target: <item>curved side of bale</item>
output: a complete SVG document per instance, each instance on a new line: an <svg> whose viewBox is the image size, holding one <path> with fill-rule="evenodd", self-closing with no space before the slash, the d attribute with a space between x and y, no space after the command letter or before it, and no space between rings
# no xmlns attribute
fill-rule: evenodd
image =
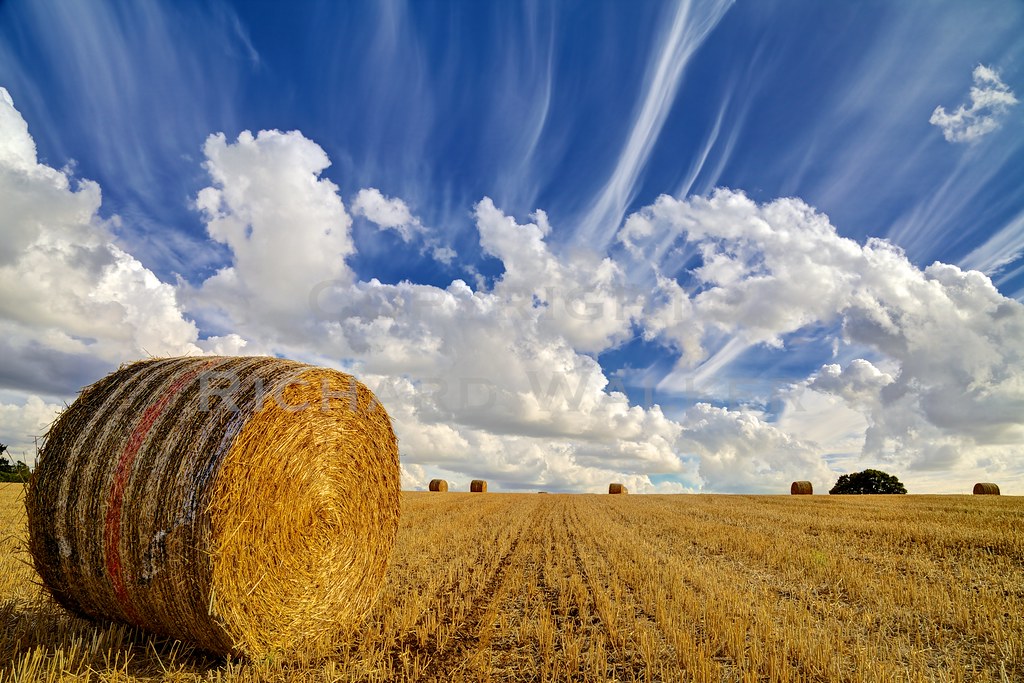
<svg viewBox="0 0 1024 683"><path fill-rule="evenodd" d="M487 482L484 480L472 480L470 486L470 492L482 493L487 492Z"/></svg>
<svg viewBox="0 0 1024 683"><path fill-rule="evenodd" d="M275 358L202 357L158 359L127 365L84 390L47 432L26 497L30 546L36 569L57 601L78 614L123 622L189 642L211 652L253 657L327 654L340 633L363 618L377 596L397 531L400 499L397 445L387 414L367 388L347 374Z"/></svg>
<svg viewBox="0 0 1024 683"><path fill-rule="evenodd" d="M620 483L610 483L608 494L627 494L628 490L626 486Z"/></svg>
<svg viewBox="0 0 1024 683"><path fill-rule="evenodd" d="M998 485L994 483L979 482L974 485L973 492L974 495L1000 495L1000 490Z"/></svg>
<svg viewBox="0 0 1024 683"><path fill-rule="evenodd" d="M430 492L448 492L448 481L441 479L434 479L430 481L428 488Z"/></svg>
<svg viewBox="0 0 1024 683"><path fill-rule="evenodd" d="M791 495L809 495L813 494L813 487L811 481L794 481L791 485Z"/></svg>

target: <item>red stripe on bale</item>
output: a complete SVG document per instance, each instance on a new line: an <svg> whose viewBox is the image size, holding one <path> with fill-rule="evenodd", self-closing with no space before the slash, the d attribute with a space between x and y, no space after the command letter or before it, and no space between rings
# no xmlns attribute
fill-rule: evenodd
<svg viewBox="0 0 1024 683"><path fill-rule="evenodd" d="M147 408L119 457L111 490L109 507L106 515L104 531L106 563L106 567L116 595L127 616L137 621L138 614L130 598L124 579L120 553L121 528L125 488L133 465L140 449L153 425L173 399L185 385L192 381L204 370L213 364L209 363L187 373L174 382L164 395L155 403Z"/></svg>

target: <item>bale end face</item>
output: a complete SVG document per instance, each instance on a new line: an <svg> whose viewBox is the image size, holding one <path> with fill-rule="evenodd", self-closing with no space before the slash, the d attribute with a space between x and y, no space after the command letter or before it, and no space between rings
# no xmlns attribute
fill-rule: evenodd
<svg viewBox="0 0 1024 683"><path fill-rule="evenodd" d="M809 495L813 494L813 487L811 482L807 481L794 481L791 486L791 495Z"/></svg>
<svg viewBox="0 0 1024 683"><path fill-rule="evenodd" d="M484 480L472 480L470 487L470 492L481 493L487 492L487 482Z"/></svg>
<svg viewBox="0 0 1024 683"><path fill-rule="evenodd" d="M429 484L429 491L434 492L448 492L448 481L441 479L433 479Z"/></svg>
<svg viewBox="0 0 1024 683"><path fill-rule="evenodd" d="M627 494L628 490L626 486L620 483L611 483L609 486L609 494Z"/></svg>
<svg viewBox="0 0 1024 683"><path fill-rule="evenodd" d="M1000 490L998 485L994 483L979 482L974 485L973 492L974 495L1000 495Z"/></svg>

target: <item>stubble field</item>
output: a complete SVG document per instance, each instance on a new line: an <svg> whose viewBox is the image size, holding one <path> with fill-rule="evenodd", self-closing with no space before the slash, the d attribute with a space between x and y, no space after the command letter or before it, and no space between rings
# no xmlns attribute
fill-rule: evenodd
<svg viewBox="0 0 1024 683"><path fill-rule="evenodd" d="M337 655L328 661L286 664L276 661L224 662L121 626L90 623L70 616L45 597L29 564L20 485L0 485L0 681L100 680L353 681L1024 681L1024 499L992 496L643 496L432 493L403 493L402 529L377 607L356 634L340 642Z"/></svg>

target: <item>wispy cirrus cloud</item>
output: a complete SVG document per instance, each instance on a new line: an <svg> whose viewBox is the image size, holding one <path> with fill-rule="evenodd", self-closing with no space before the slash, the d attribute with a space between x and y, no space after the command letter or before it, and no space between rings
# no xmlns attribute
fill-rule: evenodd
<svg viewBox="0 0 1024 683"><path fill-rule="evenodd" d="M1007 119L998 144L951 147L925 122L937 102L958 103L963 93L945 77L974 64L1005 64L1005 80L1016 88L1021 10L985 1L932 13L909 3L873 10L823 3L817 13L787 2L742 4L697 0L634 8L608 2L594 9L540 2L436 11L413 3L314 3L296 15L286 7L238 5L207 16L208 7L136 5L91 12L42 0L35 4L0 3L0 73L39 136L39 154L8 99L0 101L0 274L0 339L0 433L28 434L47 409L114 363L148 353L275 353L352 370L379 389L400 433L407 486L441 475L454 482L481 475L504 487L597 490L614 477L643 492L663 486L714 491L778 491L794 477L826 483L840 453L843 467L862 458L913 468L912 489L928 471L961 481L985 470L1000 482L1024 486L1020 433L1022 312L981 275L927 262L958 262L1016 286L1023 282L1020 189L1013 181L1024 147ZM186 265L179 280L152 255L159 249ZM84 182L60 167L76 155Z"/></svg>
<svg viewBox="0 0 1024 683"><path fill-rule="evenodd" d="M648 67L641 101L614 170L583 219L580 232L583 239L594 238L603 246L611 242L634 195L636 184L675 100L684 71L692 56L719 22L732 4L732 0L709 2L681 0L678 4L670 26L661 39L660 49L655 52Z"/></svg>
<svg viewBox="0 0 1024 683"><path fill-rule="evenodd" d="M1018 260L1024 253L1024 212L1021 212L1003 227L997 230L983 243L978 246L960 261L961 268L979 270L991 276Z"/></svg>
<svg viewBox="0 0 1024 683"><path fill-rule="evenodd" d="M144 2L116 5L44 1L0 4L0 79L32 122L41 157L56 168L67 164L69 169L104 185L106 210L131 219L110 227L135 256L166 278L172 272L189 273L200 264L206 267L219 256L199 244L191 230L197 225L182 198L188 196L195 151L209 133L212 120L218 128L234 128L242 96L242 79L263 68L260 54L234 9L223 2L170 4ZM161 240L148 239L147 233L160 232Z"/></svg>
<svg viewBox="0 0 1024 683"><path fill-rule="evenodd" d="M473 218L481 249L502 263L503 272L474 288L459 279L443 286L361 279L346 263L355 254L350 213L338 185L322 176L331 159L319 145L297 131L211 136L204 149L211 184L196 196L210 238L229 249L231 261L197 288L162 283L127 252L118 249L96 215L101 193L94 183L72 192L65 174L38 163L26 125L7 98L1 98L7 145L0 147L0 189L27 200L18 214L5 216L5 233L23 236L2 265L0 327L24 357L73 352L110 363L144 354L263 351L351 369L376 389L394 417L409 475L418 480L440 471L492 478L508 488L599 489L614 477L641 491L680 489L771 491L808 472L823 483L832 473L819 445L785 431L772 415L749 405L735 408L698 403L673 414L654 404L634 405L595 358L637 333L680 353L693 368L708 358L708 341L725 342L708 363L718 372L747 346L785 348L790 334L809 327L841 323L846 338L874 349L886 363L862 360L827 366L803 382L823 402L832 397L865 416L864 454L914 471L1013 472L1020 448L1024 306L999 294L985 275L937 263L921 271L894 245L876 239L863 244L840 236L826 217L796 198L760 203L730 189L682 200L666 196L630 217L618 237L631 258L657 245L664 234L691 245L701 259L684 273L693 287L659 274L656 293L634 286L618 256L555 251L548 242L555 230L542 210L522 224L485 197L475 205ZM25 431L49 409L40 387L12 383L24 398L4 399L0 428ZM374 212L385 223L406 220L408 206L382 194ZM188 314L222 324L222 337L202 339Z"/></svg>

